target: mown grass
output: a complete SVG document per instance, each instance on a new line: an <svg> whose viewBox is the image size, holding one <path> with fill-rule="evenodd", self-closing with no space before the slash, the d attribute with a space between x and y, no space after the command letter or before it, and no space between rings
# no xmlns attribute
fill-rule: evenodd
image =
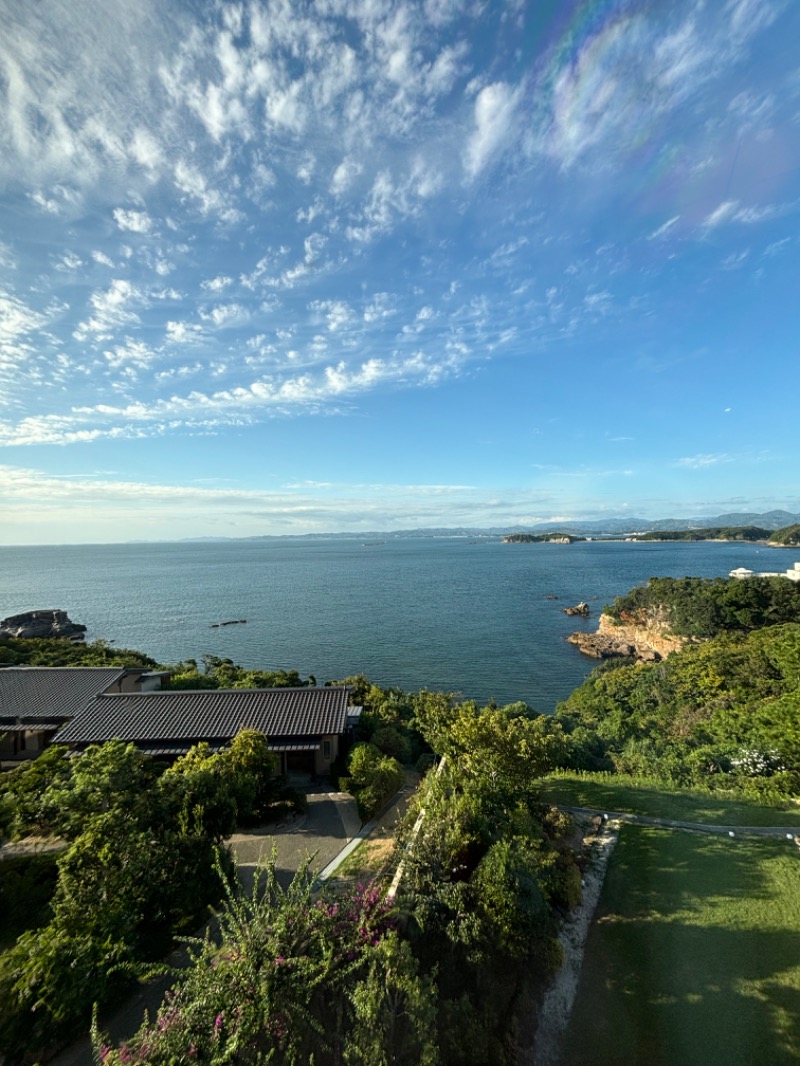
<svg viewBox="0 0 800 1066"><path fill-rule="evenodd" d="M385 873L390 863L394 845L391 837L368 838L360 843L335 870L331 880L340 879L352 879L368 881Z"/></svg>
<svg viewBox="0 0 800 1066"><path fill-rule="evenodd" d="M771 804L737 794L695 790L683 790L654 780L609 774L586 774L565 772L552 775L543 781L542 798L548 803L591 808L716 825L765 826L800 826L800 805L781 803Z"/></svg>
<svg viewBox="0 0 800 1066"><path fill-rule="evenodd" d="M800 1062L800 854L794 842L732 839L625 825L611 860L595 922L590 932L575 1008L570 1022L561 1066L733 1066L737 1064L781 1066Z"/></svg>

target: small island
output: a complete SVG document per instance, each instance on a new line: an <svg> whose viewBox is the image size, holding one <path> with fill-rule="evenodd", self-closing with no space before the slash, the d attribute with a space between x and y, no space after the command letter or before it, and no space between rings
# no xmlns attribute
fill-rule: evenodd
<svg viewBox="0 0 800 1066"><path fill-rule="evenodd" d="M588 538L570 534L554 532L554 533L533 534L529 533L516 533L507 535L503 539L503 543L549 543L570 544L576 542L584 541Z"/></svg>
<svg viewBox="0 0 800 1066"><path fill-rule="evenodd" d="M770 536L768 540L769 546L780 547L792 547L800 545L800 524L793 524L775 531Z"/></svg>
<svg viewBox="0 0 800 1066"><path fill-rule="evenodd" d="M686 530L655 530L644 533L633 534L625 538L626 541L670 541L689 542L714 541L770 542L773 535L769 529L753 526L742 526L740 527L714 527Z"/></svg>

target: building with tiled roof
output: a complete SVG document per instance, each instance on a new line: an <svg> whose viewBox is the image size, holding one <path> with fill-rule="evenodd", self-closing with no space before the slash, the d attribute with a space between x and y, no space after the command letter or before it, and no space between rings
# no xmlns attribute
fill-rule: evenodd
<svg viewBox="0 0 800 1066"><path fill-rule="evenodd" d="M99 694L110 692L119 693L139 688L144 671L120 667L2 667L0 671L0 760L9 761L35 757L47 744L58 729L77 715Z"/></svg>
<svg viewBox="0 0 800 1066"><path fill-rule="evenodd" d="M98 695L57 732L53 740L77 750L115 738L133 742L144 752L161 756L181 755L197 742L207 742L214 750L223 747L243 728L255 729L266 735L271 749L281 756L282 771L326 775L338 754L340 739L347 729L349 688L344 686L294 688L170 691Z"/></svg>

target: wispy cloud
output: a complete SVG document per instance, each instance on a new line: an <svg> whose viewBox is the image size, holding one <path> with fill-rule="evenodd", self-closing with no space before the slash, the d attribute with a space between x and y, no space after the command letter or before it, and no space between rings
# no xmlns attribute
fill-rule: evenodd
<svg viewBox="0 0 800 1066"><path fill-rule="evenodd" d="M676 460L675 465L679 467L696 470L709 468L724 463L728 463L733 461L733 456L726 453L721 453L717 454L698 454L690 457L686 457Z"/></svg>
<svg viewBox="0 0 800 1066"><path fill-rule="evenodd" d="M703 222L703 226L709 230L731 220L735 217L739 206L737 201L733 200L729 200L721 203L711 212L706 217Z"/></svg>
<svg viewBox="0 0 800 1066"><path fill-rule="evenodd" d="M468 175L474 178L495 158L508 146L513 134L516 114L521 94L519 90L503 82L496 82L483 88L478 92L475 103L474 128L467 145L465 160L465 164Z"/></svg>
<svg viewBox="0 0 800 1066"><path fill-rule="evenodd" d="M659 227L649 234L648 239L653 240L658 239L664 236L672 230L679 220L680 216L676 215L666 221Z"/></svg>
<svg viewBox="0 0 800 1066"><path fill-rule="evenodd" d="M66 414L26 417L16 424L0 423L0 446L44 444L64 444L102 438L137 437L179 426L210 431L222 426L251 421L258 413L275 415L317 408L389 385L402 386L431 386L459 373L465 352L454 343L443 357L431 358L419 350L401 359L386 360L373 358L352 366L342 361L324 366L319 372L260 379L214 392L196 391L148 403L138 399L124 405L109 403L75 406ZM120 365L131 357L142 366L150 360L147 348L136 349L129 344L110 350L110 363ZM179 344L188 338L183 330L174 327L170 340ZM111 315L129 313L112 308Z"/></svg>

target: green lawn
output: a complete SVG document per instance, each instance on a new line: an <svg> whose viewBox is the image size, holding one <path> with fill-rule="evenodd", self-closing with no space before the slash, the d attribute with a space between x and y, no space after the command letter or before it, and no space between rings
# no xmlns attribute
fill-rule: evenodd
<svg viewBox="0 0 800 1066"><path fill-rule="evenodd" d="M545 802L570 806L579 806L679 820L721 825L764 826L800 826L800 805L788 804L771 806L745 797L740 794L706 792L698 790L680 790L657 782L610 774L564 774L550 776L543 782L542 795Z"/></svg>
<svg viewBox="0 0 800 1066"><path fill-rule="evenodd" d="M561 1066L778 1066L800 1062L800 850L790 841L745 841L625 825L612 856L596 918L590 932L579 989Z"/></svg>

